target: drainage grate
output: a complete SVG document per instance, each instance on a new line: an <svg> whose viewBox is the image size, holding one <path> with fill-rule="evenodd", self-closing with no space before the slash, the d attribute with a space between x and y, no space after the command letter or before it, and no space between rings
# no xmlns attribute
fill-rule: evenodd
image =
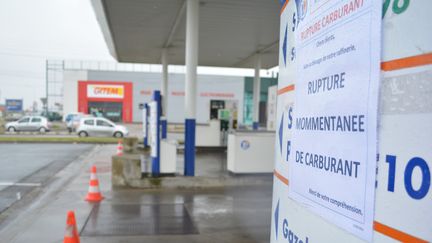
<svg viewBox="0 0 432 243"><path fill-rule="evenodd" d="M146 205L128 205L124 204L118 205L110 205L103 204L101 205L95 205L81 233L82 236L117 236L140 235L155 235L178 234L199 234L183 204Z"/></svg>

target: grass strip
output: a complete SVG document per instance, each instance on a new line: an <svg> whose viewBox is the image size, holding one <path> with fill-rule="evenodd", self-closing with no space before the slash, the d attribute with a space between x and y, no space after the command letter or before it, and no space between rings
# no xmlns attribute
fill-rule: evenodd
<svg viewBox="0 0 432 243"><path fill-rule="evenodd" d="M53 137L25 137L17 136L11 137L1 136L0 138L0 142L17 143L87 143L110 144L115 144L120 140L116 138L106 137Z"/></svg>

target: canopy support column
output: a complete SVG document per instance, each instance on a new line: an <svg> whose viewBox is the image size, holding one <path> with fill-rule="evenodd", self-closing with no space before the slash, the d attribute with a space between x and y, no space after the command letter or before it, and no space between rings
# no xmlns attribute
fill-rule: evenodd
<svg viewBox="0 0 432 243"><path fill-rule="evenodd" d="M167 108L168 100L167 102L168 96L168 60L167 58L168 50L169 49L166 48L162 49L162 54L161 59L162 65L163 71L162 69L163 78L161 84L162 107L162 113L161 120L162 132L161 136L163 140L167 138Z"/></svg>
<svg viewBox="0 0 432 243"><path fill-rule="evenodd" d="M195 122L196 114L196 85L197 75L198 53L198 46L199 40L198 36L199 20L199 0L187 0L186 12L187 16L186 21L186 48L185 52L186 54L185 61L186 59L185 102L185 143L184 162L185 160L184 173L185 176L194 176L195 166L195 132L196 120Z"/></svg>
<svg viewBox="0 0 432 243"><path fill-rule="evenodd" d="M261 57L259 53L257 53L255 59L255 71L253 87L253 128L254 130L258 130L259 126L259 113L260 93L260 84L261 82L260 77L261 61Z"/></svg>

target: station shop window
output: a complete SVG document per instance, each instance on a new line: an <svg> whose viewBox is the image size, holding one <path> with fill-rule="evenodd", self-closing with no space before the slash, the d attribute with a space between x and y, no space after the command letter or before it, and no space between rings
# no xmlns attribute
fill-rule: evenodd
<svg viewBox="0 0 432 243"><path fill-rule="evenodd" d="M122 117L123 103L121 102L89 102L88 105L88 113L91 114L96 117L103 117L113 122L120 122L122 121Z"/></svg>
<svg viewBox="0 0 432 243"><path fill-rule="evenodd" d="M243 116L243 125L253 125L253 87L254 77L245 77L244 99ZM277 78L261 78L260 93L260 122L264 126L266 113L265 111L267 102L268 92L268 88L271 86L277 85Z"/></svg>

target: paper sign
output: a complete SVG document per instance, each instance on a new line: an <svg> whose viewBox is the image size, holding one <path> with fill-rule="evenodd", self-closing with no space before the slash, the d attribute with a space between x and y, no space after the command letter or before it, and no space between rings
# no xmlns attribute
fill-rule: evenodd
<svg viewBox="0 0 432 243"><path fill-rule="evenodd" d="M365 240L372 240L377 144L377 115L378 87L380 80L381 11L382 5L381 1L363 0L352 0L350 1L296 1L298 18L293 26L294 31L295 45L291 50L292 58L296 60L294 69L296 73L292 139L289 155L289 163L290 197L302 203L328 220Z"/></svg>

